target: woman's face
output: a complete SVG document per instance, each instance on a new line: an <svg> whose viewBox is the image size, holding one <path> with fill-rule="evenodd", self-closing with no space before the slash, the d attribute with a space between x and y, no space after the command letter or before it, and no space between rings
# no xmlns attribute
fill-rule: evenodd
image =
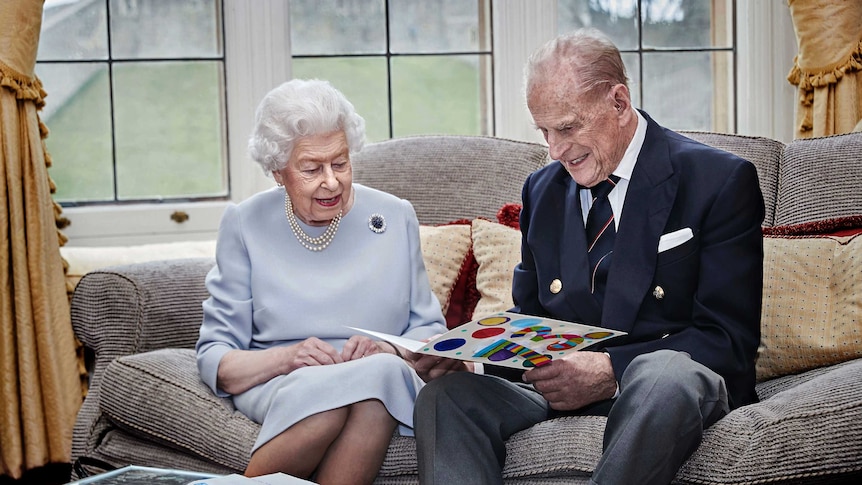
<svg viewBox="0 0 862 485"><path fill-rule="evenodd" d="M352 174L347 139L343 131L335 131L329 133L302 137L296 140L292 154L284 168L273 173L275 180L283 185L292 203L295 215L303 222L312 226L326 226L341 210L345 215L353 205Z"/></svg>

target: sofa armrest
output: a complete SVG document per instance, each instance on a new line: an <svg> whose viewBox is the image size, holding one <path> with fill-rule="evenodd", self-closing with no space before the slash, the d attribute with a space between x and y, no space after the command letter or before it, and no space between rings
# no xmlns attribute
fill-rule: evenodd
<svg viewBox="0 0 862 485"><path fill-rule="evenodd" d="M102 436L110 427L99 408L100 383L108 365L119 357L164 348L192 348L196 343L203 314L201 302L209 296L205 286L205 276L214 264L214 258L193 258L145 262L104 268L90 272L83 276L76 287L71 302L71 321L76 337L93 357L88 393L77 416L72 442L72 459L92 454Z"/></svg>
<svg viewBox="0 0 862 485"><path fill-rule="evenodd" d="M204 282L206 274L215 265L212 258L194 258L148 262L110 267L90 272L83 277L76 288L71 301L71 319L74 332L83 345L95 354L95 378L113 360L118 357L168 347L189 348L195 346L202 318L202 302L208 295Z"/></svg>

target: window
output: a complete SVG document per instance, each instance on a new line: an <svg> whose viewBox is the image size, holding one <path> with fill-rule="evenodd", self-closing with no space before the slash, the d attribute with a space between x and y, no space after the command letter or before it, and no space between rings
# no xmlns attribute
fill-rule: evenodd
<svg viewBox="0 0 862 485"><path fill-rule="evenodd" d="M58 160L50 174L57 184L56 200L66 205L76 204L223 198L229 193L227 170L224 79L221 3L217 0L175 1L143 0L46 0L36 71L49 95L42 117L51 132L46 147Z"/></svg>
<svg viewBox="0 0 862 485"><path fill-rule="evenodd" d="M297 77L327 79L353 102L359 114L365 118L369 142L395 137L429 133L477 135L493 135L492 65L490 0L292 0L290 25L293 76Z"/></svg>
<svg viewBox="0 0 862 485"><path fill-rule="evenodd" d="M663 125L673 129L735 132L735 43L733 27L734 2L730 0L636 0L621 1L601 0L558 0L558 32L565 32L582 27L594 27L606 33L620 49L629 75L633 101Z"/></svg>

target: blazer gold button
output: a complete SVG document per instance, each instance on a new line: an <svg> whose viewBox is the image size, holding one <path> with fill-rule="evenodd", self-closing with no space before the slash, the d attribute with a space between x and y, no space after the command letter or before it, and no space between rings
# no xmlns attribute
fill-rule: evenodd
<svg viewBox="0 0 862 485"><path fill-rule="evenodd" d="M661 286L656 286L653 292L653 296L658 300L662 300L666 294Z"/></svg>
<svg viewBox="0 0 862 485"><path fill-rule="evenodd" d="M555 279L551 282L550 287L550 289L551 293L556 294L560 292L562 288L562 283L559 279Z"/></svg>

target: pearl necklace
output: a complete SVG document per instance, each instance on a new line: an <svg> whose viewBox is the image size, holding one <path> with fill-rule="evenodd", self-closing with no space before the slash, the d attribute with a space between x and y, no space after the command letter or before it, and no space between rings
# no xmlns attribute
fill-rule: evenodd
<svg viewBox="0 0 862 485"><path fill-rule="evenodd" d="M332 241L338 228L343 213L342 209L332 220L324 233L317 237L311 237L302 229L294 213L290 199L285 190L285 213L290 226L295 236L301 245L310 251L317 252L324 250Z"/></svg>

